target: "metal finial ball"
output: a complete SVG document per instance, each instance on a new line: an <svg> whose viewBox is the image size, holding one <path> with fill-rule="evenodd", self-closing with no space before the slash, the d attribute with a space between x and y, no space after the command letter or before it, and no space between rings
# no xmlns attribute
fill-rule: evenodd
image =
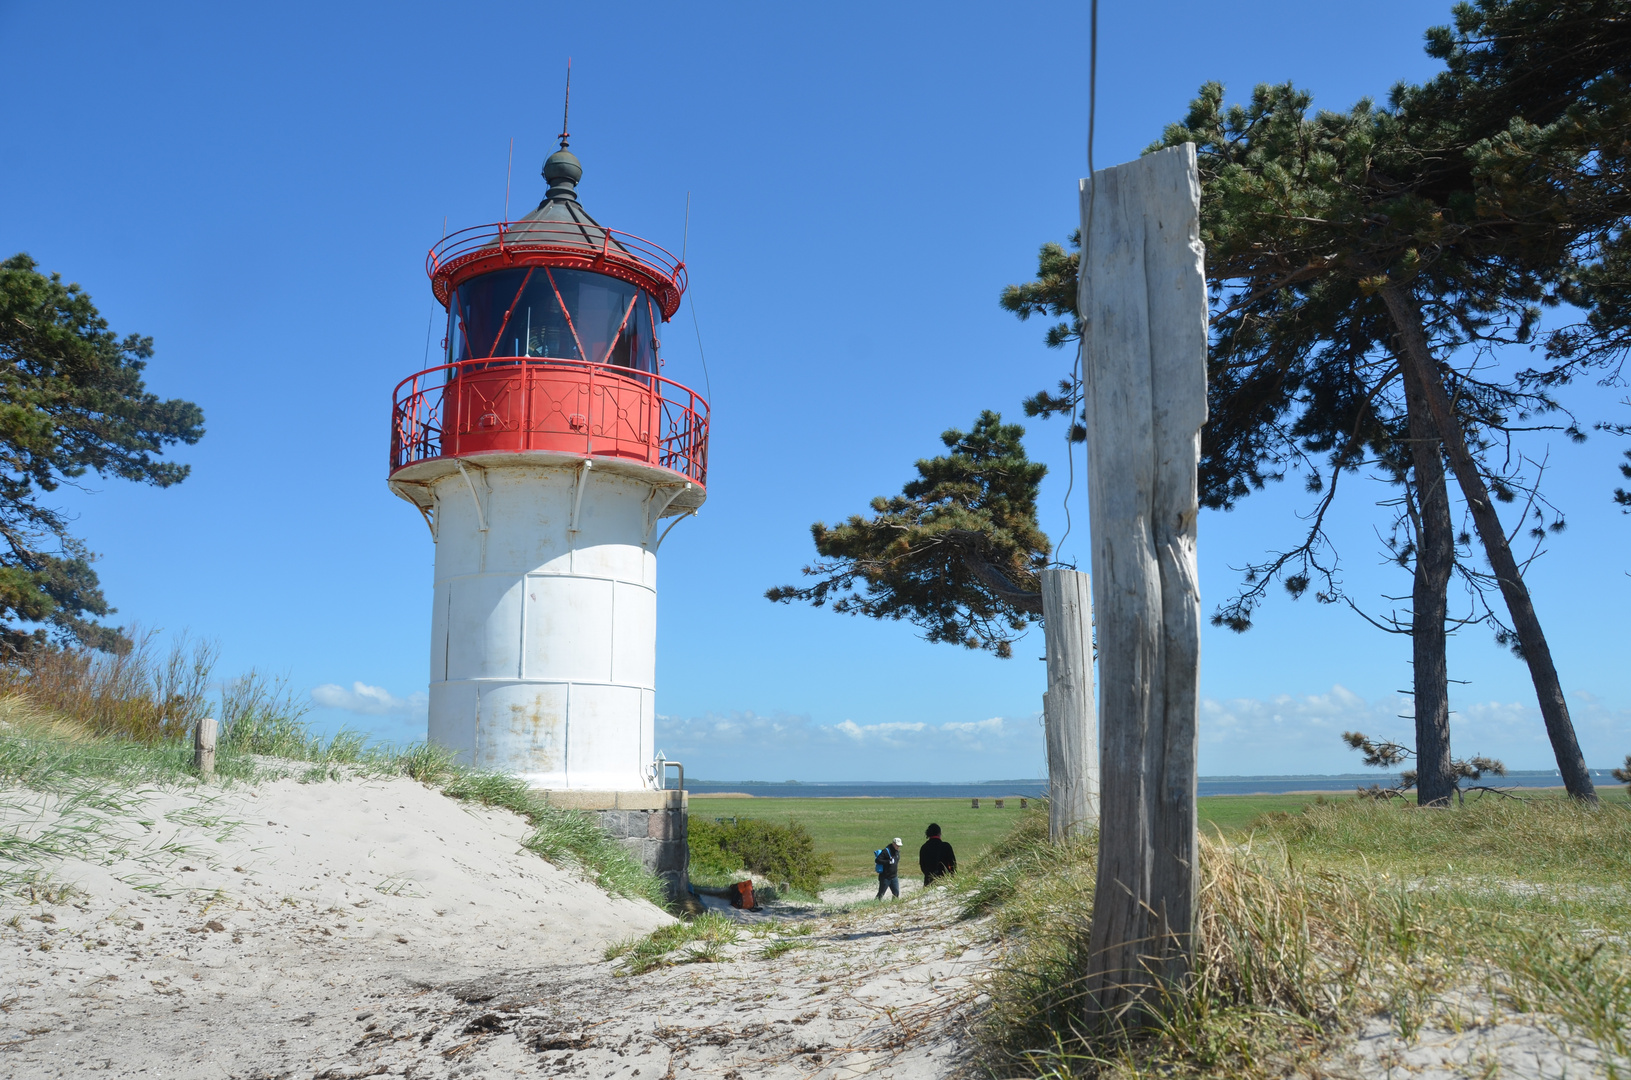
<svg viewBox="0 0 1631 1080"><path fill-rule="evenodd" d="M564 182L575 185L581 179L583 171L580 161L568 150L564 148L546 158L542 171L543 178L552 185Z"/></svg>

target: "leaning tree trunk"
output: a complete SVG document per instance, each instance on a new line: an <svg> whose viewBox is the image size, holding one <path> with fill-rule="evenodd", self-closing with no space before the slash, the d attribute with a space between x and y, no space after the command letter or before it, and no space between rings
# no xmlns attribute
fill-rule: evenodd
<svg viewBox="0 0 1631 1080"><path fill-rule="evenodd" d="M1454 527L1438 430L1432 418L1424 390L1412 364L1401 363L1413 466L1416 545L1411 624L1418 802L1424 806L1449 804L1457 782L1451 767L1446 637L1447 593L1455 558Z"/></svg>
<svg viewBox="0 0 1631 1080"><path fill-rule="evenodd" d="M1403 361L1413 367L1493 571L1498 582L1534 684L1543 719L1567 792L1578 801L1597 803L1595 789L1583 759L1545 635L1481 473L1472 456L1426 340L1421 314L1414 300L1401 286L1389 283L1380 291L1399 336Z"/></svg>
<svg viewBox="0 0 1631 1080"><path fill-rule="evenodd" d="M1083 324L1094 608L1098 635L1101 769L1099 855L1093 915L1082 988L1092 1023L1107 1030L1151 1023L1163 994L1184 992L1192 969L1197 898L1196 735L1198 716L1199 602L1196 557L1197 469L1206 405L1207 305L1198 219L1199 187L1194 144L1183 144L1095 174L1084 191L1083 255L1078 308Z"/></svg>

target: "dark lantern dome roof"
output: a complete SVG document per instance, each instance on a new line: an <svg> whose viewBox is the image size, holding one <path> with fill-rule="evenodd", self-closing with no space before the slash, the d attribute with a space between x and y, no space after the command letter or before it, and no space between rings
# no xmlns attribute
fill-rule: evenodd
<svg viewBox="0 0 1631 1080"><path fill-rule="evenodd" d="M567 142L563 138L561 148L546 159L541 174L550 185L544 198L536 209L512 224L505 231L503 242L507 245L527 244L535 241L555 246L580 247L601 251L608 244L632 256L631 252L596 221L579 202L576 187L583 174L581 162L567 147Z"/></svg>
<svg viewBox="0 0 1631 1080"><path fill-rule="evenodd" d="M686 284L685 266L670 253L641 238L602 226L579 202L576 188L583 175L582 163L569 150L564 136L560 148L547 159L541 173L550 186L538 207L517 221L474 227L446 236L427 255L427 269L436 298L445 305L457 283L478 275L515 266L538 266L576 269L618 278L650 292L660 305L665 320L676 313Z"/></svg>

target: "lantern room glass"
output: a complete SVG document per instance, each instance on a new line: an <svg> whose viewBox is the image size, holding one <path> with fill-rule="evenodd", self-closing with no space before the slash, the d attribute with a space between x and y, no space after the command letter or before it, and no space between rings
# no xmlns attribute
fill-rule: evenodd
<svg viewBox="0 0 1631 1080"><path fill-rule="evenodd" d="M456 288L449 303L448 362L517 357L547 358L607 364L653 374L657 368L656 337L657 303L646 291L615 278L585 271L535 266L491 272L468 280Z"/></svg>

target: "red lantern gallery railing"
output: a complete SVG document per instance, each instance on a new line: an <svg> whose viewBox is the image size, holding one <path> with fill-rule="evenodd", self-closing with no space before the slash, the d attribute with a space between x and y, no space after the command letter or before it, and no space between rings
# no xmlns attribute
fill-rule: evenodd
<svg viewBox="0 0 1631 1080"><path fill-rule="evenodd" d="M580 269L615 277L647 290L656 298L666 320L676 313L687 284L685 264L663 248L640 237L589 223L535 220L477 225L449 235L428 251L426 266L435 296L445 307L453 287L467 278L507 266L539 264Z"/></svg>
<svg viewBox="0 0 1631 1080"><path fill-rule="evenodd" d="M417 462L476 453L546 451L623 459L668 469L704 487L706 483L709 412L707 402L689 388L661 376L614 365L526 357L472 360L430 368L402 381L394 392L390 465L392 472Z"/></svg>

